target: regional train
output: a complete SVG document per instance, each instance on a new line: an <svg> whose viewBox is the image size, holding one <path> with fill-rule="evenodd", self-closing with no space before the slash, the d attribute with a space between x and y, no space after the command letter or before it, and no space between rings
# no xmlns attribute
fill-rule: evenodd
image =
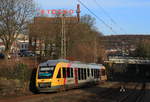
<svg viewBox="0 0 150 102"><path fill-rule="evenodd" d="M102 64L87 64L76 61L72 61L61 59L57 60L49 60L40 64L39 64L36 75L36 86L38 90L38 92L50 92L64 90L74 88L78 88L82 86L95 84L100 82L103 81L107 80L106 69Z"/></svg>

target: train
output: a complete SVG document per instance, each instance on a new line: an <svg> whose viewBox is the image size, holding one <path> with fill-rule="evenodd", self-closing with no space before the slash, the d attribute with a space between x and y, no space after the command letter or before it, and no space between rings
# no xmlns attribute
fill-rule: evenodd
<svg viewBox="0 0 150 102"><path fill-rule="evenodd" d="M49 60L38 65L36 76L36 87L39 93L40 92L49 92L60 91L68 89L77 88L84 86L97 84L98 83L103 82L107 80L106 69L102 64L98 64L92 63L90 64L84 63L77 61L71 61L63 59L59 59L57 60Z"/></svg>

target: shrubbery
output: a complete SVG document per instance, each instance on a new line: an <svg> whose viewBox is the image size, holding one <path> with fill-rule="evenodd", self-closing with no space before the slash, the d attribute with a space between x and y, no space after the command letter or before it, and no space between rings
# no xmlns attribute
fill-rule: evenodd
<svg viewBox="0 0 150 102"><path fill-rule="evenodd" d="M6 65L0 68L0 82L1 80L0 87L0 97L2 96L17 95L28 93L30 92L29 90L31 86L31 81L33 68L29 68L26 64L20 63L19 63L15 65L10 66L12 65ZM32 82L33 85L34 85L34 84L35 80L33 80L34 82ZM34 88L33 86L32 87Z"/></svg>
<svg viewBox="0 0 150 102"><path fill-rule="evenodd" d="M28 66L24 64L20 63L18 64L17 64L14 66L9 66L2 68L0 68L0 77L10 79L17 79L23 81L29 81L31 77L32 69L33 68L28 68Z"/></svg>

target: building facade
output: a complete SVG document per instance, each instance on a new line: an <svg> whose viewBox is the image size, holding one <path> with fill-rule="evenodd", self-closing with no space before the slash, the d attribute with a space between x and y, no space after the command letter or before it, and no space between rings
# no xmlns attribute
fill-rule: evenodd
<svg viewBox="0 0 150 102"><path fill-rule="evenodd" d="M29 50L36 52L38 54L42 54L44 56L49 53L49 54L53 56L54 55L59 55L60 49L61 43L60 45L62 38L62 32L64 32L64 27L65 29L65 33L69 32L68 31L68 28L73 25L78 23L78 21L77 17L35 17L33 23L29 25L29 32L30 30L29 37Z"/></svg>
<svg viewBox="0 0 150 102"><path fill-rule="evenodd" d="M135 50L138 43L144 40L150 40L150 35L111 35L107 36L103 36L101 39L101 40L105 47L107 53L112 53L112 54L117 52L119 54L123 54L121 53L128 54L128 53L133 51Z"/></svg>
<svg viewBox="0 0 150 102"><path fill-rule="evenodd" d="M18 38L15 40L11 47L11 49L10 53L18 53L24 50L25 51L27 51L29 47L27 46L29 46L29 42L28 35L20 34L19 34ZM5 49L5 45L4 45L2 40L0 40L0 52L3 52Z"/></svg>

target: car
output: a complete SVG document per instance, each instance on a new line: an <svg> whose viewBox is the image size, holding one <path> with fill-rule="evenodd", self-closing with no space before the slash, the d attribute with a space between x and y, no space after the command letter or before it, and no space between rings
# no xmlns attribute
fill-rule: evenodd
<svg viewBox="0 0 150 102"><path fill-rule="evenodd" d="M5 55L2 53L0 53L0 59L5 59ZM8 57L6 58L10 59L11 57L8 53Z"/></svg>
<svg viewBox="0 0 150 102"><path fill-rule="evenodd" d="M35 56L35 54L31 51L24 51L19 54L21 57L26 57Z"/></svg>
<svg viewBox="0 0 150 102"><path fill-rule="evenodd" d="M0 53L0 59L4 59L5 57L6 56L2 53Z"/></svg>

